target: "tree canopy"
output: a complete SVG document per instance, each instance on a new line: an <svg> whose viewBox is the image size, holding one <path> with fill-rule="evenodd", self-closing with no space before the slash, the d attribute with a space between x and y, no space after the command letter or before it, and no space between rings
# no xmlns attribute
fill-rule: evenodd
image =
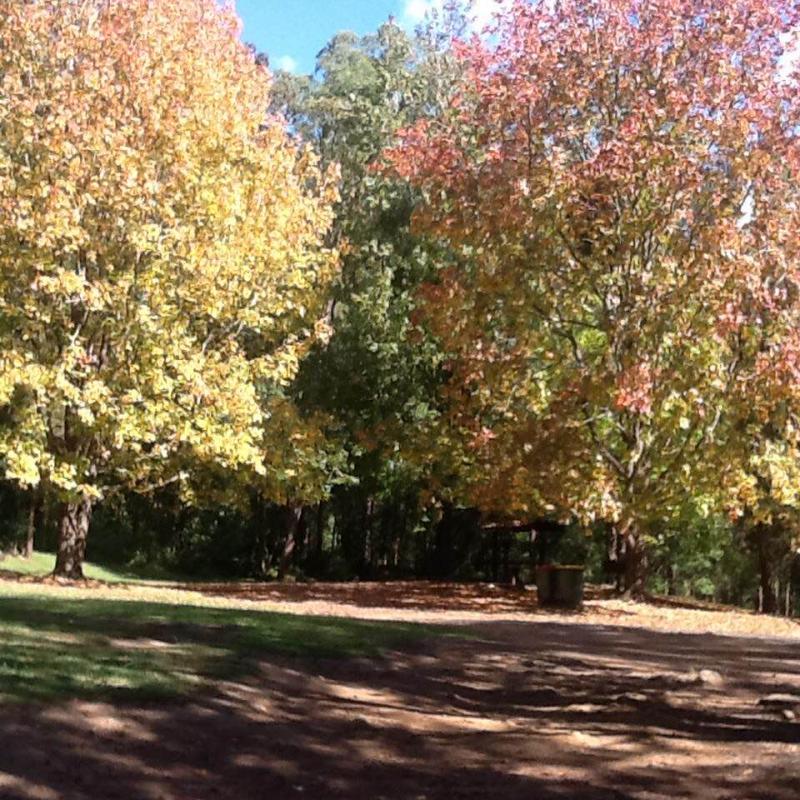
<svg viewBox="0 0 800 800"><path fill-rule="evenodd" d="M776 580L795 581L800 524L800 276L797 265L800 152L800 4L795 0L579 0L503 2L486 30L476 29L468 0L447 2L413 33L391 20L371 34L338 33L319 54L313 75L270 74L268 57L245 45L233 5L215 0L5 1L0 20L0 498L17 525L58 547L57 574L78 578L94 511L97 547L261 578L285 575L506 577L551 557L591 562L594 573L635 594L652 585L714 593L776 607Z"/></svg>
<svg viewBox="0 0 800 800"><path fill-rule="evenodd" d="M679 510L689 496L742 511L741 434L750 434L741 412L762 419L782 392L794 393L794 333L798 309L793 237L797 204L797 102L793 81L780 81L781 58L798 22L795 2L688 3L669 0L640 4L622 0L569 0L555 4L515 1L491 33L456 45L464 69L461 90L445 114L408 129L391 153L396 170L424 192L427 200L416 216L420 226L469 251L472 257L428 290L428 322L452 352L451 411L483 466L473 482L477 503L609 520L617 526L620 547L630 553L628 587L641 583L641 538L647 527Z"/></svg>
<svg viewBox="0 0 800 800"><path fill-rule="evenodd" d="M279 119L267 117L270 77L239 40L239 24L231 8L209 0L32 3L6 2L0 24L0 194L0 401L5 409L1 449L5 476L28 486L43 482L64 501L62 549L58 570L71 575L80 573L80 554L90 505L118 486L142 487L172 479L189 462L213 462L233 471L245 467L265 473L264 437L269 437L269 419L258 398L263 384L284 384L296 370L297 350L313 334L322 290L335 272L335 253L324 247L334 190L310 151L292 142Z"/></svg>

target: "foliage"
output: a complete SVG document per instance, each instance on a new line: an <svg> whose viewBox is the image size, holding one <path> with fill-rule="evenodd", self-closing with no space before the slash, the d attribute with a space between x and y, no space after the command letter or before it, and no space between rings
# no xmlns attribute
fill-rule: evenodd
<svg viewBox="0 0 800 800"><path fill-rule="evenodd" d="M752 394L772 377L774 390L793 385L796 278L790 241L796 195L795 91L779 80L780 59L798 21L795 2L687 3L663 0L644 5L626 0L569 0L554 5L516 0L499 19L494 34L457 45L465 72L460 91L443 117L412 126L390 153L397 171L425 193L427 201L417 223L474 256L428 289L428 324L451 354L450 425L465 452L474 452L466 479L476 504L538 514L542 511L614 522L630 552L639 550L642 531L675 515L688 495L741 511L741 407L765 414L775 395ZM768 314L774 334L766 338L761 322Z"/></svg>
<svg viewBox="0 0 800 800"><path fill-rule="evenodd" d="M314 331L323 288L334 273L335 257L321 242L330 223L334 190L310 153L291 142L279 120L266 118L271 79L238 40L239 24L230 8L209 0L29 3L19 0L5 4L0 24L0 275L0 450L5 478L27 485L42 483L65 500L100 498L120 486L146 490L202 463L265 474L272 435L284 441L286 423L271 431L271 417L282 415L259 401L266 387L285 387Z"/></svg>
<svg viewBox="0 0 800 800"><path fill-rule="evenodd" d="M491 28L476 32L467 1L447 2L413 35L390 21L368 36L340 33L322 50L313 76L268 75L266 58L241 44L233 9L214 0L135 0L129 3L10 0L0 21L0 460L1 550L59 547L58 572L78 577L93 508L91 559L132 569L165 568L206 576L528 578L541 560L584 561L593 580L616 578L620 588L656 589L773 605L777 589L799 579L800 283L796 262L798 142L798 3L601 0L505 3Z"/></svg>
<svg viewBox="0 0 800 800"><path fill-rule="evenodd" d="M445 48L441 29L430 27L412 36L390 21L372 35L337 34L319 55L314 76L278 75L273 98L274 108L289 121L291 130L314 148L324 165L337 163L341 177L331 244L342 250L342 269L334 285L327 316L333 333L328 343L314 348L301 367L294 391L297 404L303 409L328 416L327 437L340 442L348 454L353 481L336 489L330 508L346 530L345 557L361 575L385 558L397 564L398 548L407 552L413 544L414 526L423 516L434 460L412 446L416 431L424 430L428 420L435 418L441 359L437 345L415 322L419 286L451 258L442 245L411 233L411 214L419 198L406 183L377 169L383 151L400 129L420 118L437 114L447 101L455 79L453 55ZM384 524L386 515L399 518L396 525Z"/></svg>
<svg viewBox="0 0 800 800"><path fill-rule="evenodd" d="M395 416L408 420L429 396L435 377L435 353L413 338L412 315L417 285L435 269L435 257L428 246L410 233L410 217L416 199L403 182L388 178L373 170L375 161L400 128L441 104L433 77L435 53L425 50L421 41L409 37L396 25L388 22L374 35L363 37L340 33L320 54L314 79L280 75L275 93L277 107L291 122L294 131L317 150L323 164L338 163L341 174L336 222L331 236L343 247L342 267L328 311L333 334L330 344L315 351L302 368L297 390L305 404L324 409L336 415L351 439ZM436 72L436 82L442 82L441 70Z"/></svg>

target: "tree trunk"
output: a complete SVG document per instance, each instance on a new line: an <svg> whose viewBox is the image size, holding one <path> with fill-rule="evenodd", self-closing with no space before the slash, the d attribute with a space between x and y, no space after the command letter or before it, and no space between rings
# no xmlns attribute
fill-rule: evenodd
<svg viewBox="0 0 800 800"><path fill-rule="evenodd" d="M392 534L391 545L391 566L393 570L397 570L400 562L401 545L403 532L405 531L407 523L407 511L404 503L404 507L401 526L399 528L395 527Z"/></svg>
<svg viewBox="0 0 800 800"><path fill-rule="evenodd" d="M41 520L42 514L43 501L40 490L37 489L31 492L26 531L26 537L21 550L21 555L26 558L31 558L34 552L35 540L35 534Z"/></svg>
<svg viewBox="0 0 800 800"><path fill-rule="evenodd" d="M323 501L320 501L317 506L316 525L315 554L317 565L321 565L324 552L324 536L326 519L325 512L325 505Z"/></svg>
<svg viewBox="0 0 800 800"><path fill-rule="evenodd" d="M765 540L767 536L767 531L765 527L757 531L757 551L759 566L760 588L761 592L760 594L759 611L762 613L771 614L775 613L777 605L775 592L773 587L772 564L769 555L767 543Z"/></svg>
<svg viewBox="0 0 800 800"><path fill-rule="evenodd" d="M511 584L513 580L511 572L510 556L512 543L511 539L512 535L509 531L503 534L502 545L502 580L504 584Z"/></svg>
<svg viewBox="0 0 800 800"><path fill-rule="evenodd" d="M500 553L499 538L497 533L493 532L491 535L491 579L494 582L498 582L500 569Z"/></svg>
<svg viewBox="0 0 800 800"><path fill-rule="evenodd" d="M362 561L362 567L359 574L362 579L372 579L374 572L373 568L374 552L375 549L373 540L374 534L373 530L374 524L374 500L371 496L367 498L364 516L364 531Z"/></svg>
<svg viewBox="0 0 800 800"><path fill-rule="evenodd" d="M639 530L633 523L629 523L617 532L617 542L621 564L619 587L623 596L636 599L644 597L649 564L646 549Z"/></svg>
<svg viewBox="0 0 800 800"><path fill-rule="evenodd" d="M675 596L678 594L677 587L677 571L674 565L670 563L667 568L667 581L668 583L667 592L669 596Z"/></svg>
<svg viewBox="0 0 800 800"><path fill-rule="evenodd" d="M622 535L619 529L616 525L609 525L607 529L609 534L608 543L608 548L604 566L606 573L613 578L617 593L623 593L623 569L624 565L623 558Z"/></svg>
<svg viewBox="0 0 800 800"><path fill-rule="evenodd" d="M24 558L29 559L33 555L34 549L34 537L36 525L36 502L34 499L31 503L28 514L26 537L22 552Z"/></svg>
<svg viewBox="0 0 800 800"><path fill-rule="evenodd" d="M289 506L286 510L287 525L286 526L286 535L277 574L278 580L283 580L286 576L290 567L296 546L297 540L297 535L300 525L303 512L303 506Z"/></svg>
<svg viewBox="0 0 800 800"><path fill-rule="evenodd" d="M92 501L88 498L83 496L78 502L62 503L59 507L59 533L57 557L53 575L71 580L83 580L83 564L85 556L87 538L92 514Z"/></svg>

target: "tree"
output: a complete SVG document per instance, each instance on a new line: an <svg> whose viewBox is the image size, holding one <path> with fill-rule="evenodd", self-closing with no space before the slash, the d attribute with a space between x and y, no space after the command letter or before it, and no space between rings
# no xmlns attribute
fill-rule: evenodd
<svg viewBox="0 0 800 800"><path fill-rule="evenodd" d="M791 581L792 566L796 554L800 552L800 453L798 435L800 416L796 381L783 374L785 349L792 336L780 337L772 324L784 314L762 319L760 326L762 342L759 349L762 355L757 375L759 390L753 392L754 381L747 382L743 390L745 402L739 404L740 415L737 422L744 434L742 452L738 461L740 472L731 487L735 494L729 505L741 511L735 521L735 528L742 542L751 553L759 578L757 610L772 614L779 608L778 583L782 579L786 587ZM762 341L766 335L774 338L782 344L770 354Z"/></svg>
<svg viewBox="0 0 800 800"><path fill-rule="evenodd" d="M280 387L297 367L298 353L309 344L337 258L322 245L332 217L333 188L309 151L291 142L280 119L268 117L270 78L238 38L239 24L231 7L212 0L132 0L124 3L8 0L0 19L0 455L5 477L26 486L45 485L60 501L60 531L56 575L79 578L92 509L98 500L119 489L147 490L179 479L199 464L267 473L271 422L259 399L270 386Z"/></svg>
<svg viewBox="0 0 800 800"><path fill-rule="evenodd" d="M428 324L450 353L449 426L469 460L466 482L481 503L605 519L613 524L612 555L622 561L623 587L632 594L644 591L647 531L679 512L687 496L707 496L710 506L724 506L728 489L741 481L743 384L763 373L764 358L778 371L794 358L796 336L788 335L797 310L791 231L797 211L796 88L780 81L781 63L798 21L796 2L653 0L565 0L556 4L514 0L489 34L457 45L465 75L459 95L443 117L410 127L390 154L396 170L425 194L428 202L417 223L472 256L427 290ZM761 324L768 313L781 335L764 343ZM797 385L794 374L781 384Z"/></svg>
<svg viewBox="0 0 800 800"><path fill-rule="evenodd" d="M368 571L383 557L397 565L400 538L408 541L417 513L407 513L409 506L418 506L428 470L406 448L410 433L435 413L436 390L440 382L440 353L430 337L421 336L414 317L420 283L432 276L448 256L441 244L415 235L410 230L411 214L419 198L406 183L377 169L385 147L392 142L398 130L420 118L437 114L446 104L455 81L454 61L437 30L430 27L412 36L390 21L366 37L346 32L336 35L319 54L314 76L278 75L272 105L289 123L291 130L313 146L324 164L338 164L341 175L331 246L342 249L342 267L333 288L328 317L332 332L329 344L315 347L303 363L293 390L299 407L329 416L327 433L347 450L354 480L338 488L333 506L342 524L347 561L357 570Z"/></svg>

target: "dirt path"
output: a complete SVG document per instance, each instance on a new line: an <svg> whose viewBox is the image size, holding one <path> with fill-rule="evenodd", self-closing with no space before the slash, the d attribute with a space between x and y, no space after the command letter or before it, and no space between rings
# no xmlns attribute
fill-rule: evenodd
<svg viewBox="0 0 800 800"><path fill-rule="evenodd" d="M648 629L630 625L630 615L661 614L658 607L629 608L624 625L593 621L612 600L582 618L543 617L525 609L522 620L507 617L518 612L486 603L483 611L465 601L463 636L439 638L377 660L309 662L276 657L262 663L259 675L243 683L221 683L215 693L184 703L135 707L73 702L47 707L0 707L0 796L5 800L98 800L106 797L187 800L269 798L385 798L394 800L480 798L660 800L673 797L709 800L797 800L800 795L800 723L758 703L770 693L800 694L800 637L762 638ZM271 598L273 604L324 602L339 613L402 607L407 591L370 606L368 590L359 600L345 596ZM674 627L709 628L718 612L670 608ZM694 616L711 615L702 625ZM416 610L433 615L431 605Z"/></svg>

